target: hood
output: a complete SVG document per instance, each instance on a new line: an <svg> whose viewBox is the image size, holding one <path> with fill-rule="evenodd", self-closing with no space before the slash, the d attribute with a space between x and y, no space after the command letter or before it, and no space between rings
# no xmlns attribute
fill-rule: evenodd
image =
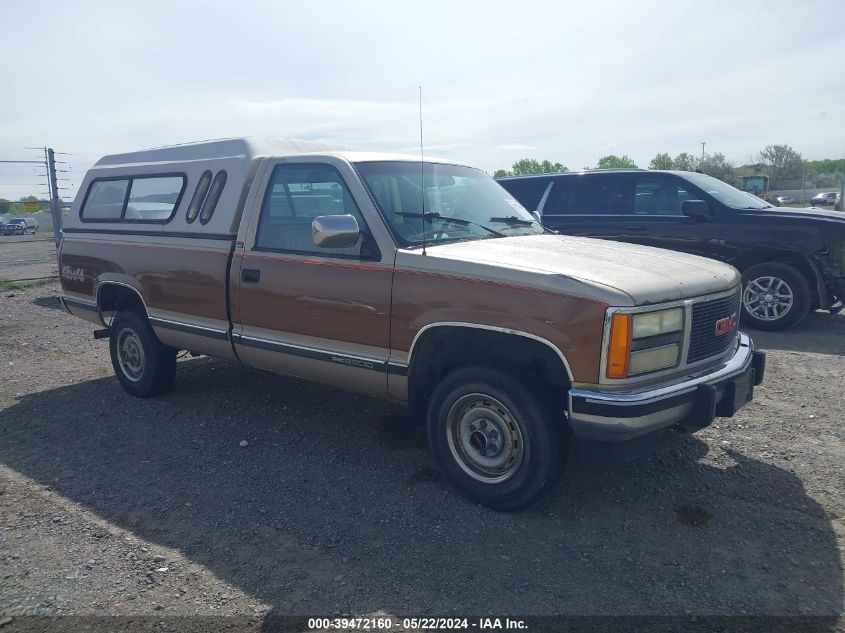
<svg viewBox="0 0 845 633"><path fill-rule="evenodd" d="M452 243L429 247L426 256L416 263L428 269L494 277L513 283L552 289L618 305L625 304L643 305L678 300L728 290L740 283L740 274L732 266L706 258L662 249L603 240L561 235L530 235Z"/></svg>
<svg viewBox="0 0 845 633"><path fill-rule="evenodd" d="M804 208L790 207L773 207L755 210L755 215L772 215L776 217L793 217L805 219L810 218L826 221L833 221L841 223L845 227L845 213L840 211L828 210L817 207L808 207Z"/></svg>

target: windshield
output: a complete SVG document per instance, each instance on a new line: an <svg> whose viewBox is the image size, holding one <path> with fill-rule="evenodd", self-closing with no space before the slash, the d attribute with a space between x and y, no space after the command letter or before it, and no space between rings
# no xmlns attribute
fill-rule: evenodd
<svg viewBox="0 0 845 633"><path fill-rule="evenodd" d="M427 243L544 233L544 229L514 198L483 171L469 167L434 163L418 163L406 161L386 161L382 162L358 162L355 166L399 243L404 247L421 245L424 239ZM425 184L421 191L421 179Z"/></svg>
<svg viewBox="0 0 845 633"><path fill-rule="evenodd" d="M684 173L684 177L727 206L736 209L760 209L773 207L772 205L761 199L749 193L744 192L720 180L704 174L694 173Z"/></svg>

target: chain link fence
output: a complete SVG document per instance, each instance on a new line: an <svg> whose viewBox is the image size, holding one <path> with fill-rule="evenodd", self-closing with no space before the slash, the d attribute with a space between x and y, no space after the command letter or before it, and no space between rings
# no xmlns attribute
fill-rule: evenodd
<svg viewBox="0 0 845 633"><path fill-rule="evenodd" d="M56 246L51 233L40 232L35 235L20 235L0 236L0 284L7 284L17 282L23 283L58 278L58 270Z"/></svg>

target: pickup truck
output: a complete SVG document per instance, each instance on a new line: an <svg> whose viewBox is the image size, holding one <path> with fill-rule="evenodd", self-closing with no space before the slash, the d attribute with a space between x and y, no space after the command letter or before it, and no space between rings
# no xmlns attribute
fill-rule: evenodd
<svg viewBox="0 0 845 633"><path fill-rule="evenodd" d="M349 151L313 142L233 139L174 146L103 157L87 174L65 224L59 250L63 303L68 311L98 326L96 338L108 338L116 377L129 393L142 398L164 393L174 381L180 349L407 403L411 419L425 425L429 444L442 471L471 500L499 510L517 510L548 492L577 446L610 446L633 453L708 426L716 416L729 417L750 400L764 373L765 357L737 327L741 280L734 267L700 257L640 246L551 234L485 172L453 161Z"/></svg>

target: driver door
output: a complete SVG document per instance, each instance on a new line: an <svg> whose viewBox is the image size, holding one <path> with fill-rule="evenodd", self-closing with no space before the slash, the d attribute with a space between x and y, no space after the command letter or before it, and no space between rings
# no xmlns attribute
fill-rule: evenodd
<svg viewBox="0 0 845 633"><path fill-rule="evenodd" d="M393 265L388 252L384 259L342 173L349 166L324 157L323 162L286 163L279 159L270 164L263 178L263 198L259 215L253 217L241 251L236 253L232 271L234 338L237 354L243 362L258 367L380 395L387 393L386 365L389 354L389 314ZM348 214L355 217L361 232L357 243L351 248L317 248L312 239L312 220L317 216Z"/></svg>
<svg viewBox="0 0 845 633"><path fill-rule="evenodd" d="M681 210L684 200L702 199L687 183L676 177L666 174L652 174L645 172L626 176L632 181L632 196L626 199L625 209L630 219L623 228L622 237L623 241L712 257L712 249L706 249L710 232L709 223L703 223L684 215Z"/></svg>

